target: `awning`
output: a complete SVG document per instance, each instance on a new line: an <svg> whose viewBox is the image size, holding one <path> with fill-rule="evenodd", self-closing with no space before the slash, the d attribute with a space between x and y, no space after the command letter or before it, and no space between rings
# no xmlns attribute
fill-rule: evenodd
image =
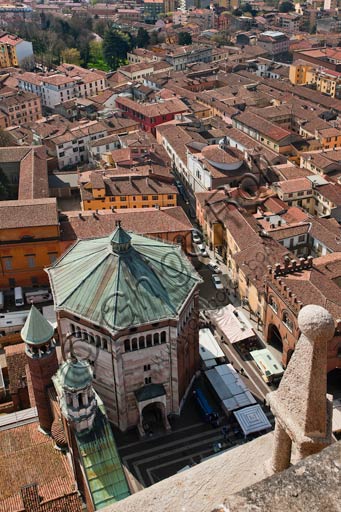
<svg viewBox="0 0 341 512"><path fill-rule="evenodd" d="M210 383L221 401L221 405L226 413L245 406L253 404L256 402L254 398L241 378L234 368L229 364L217 365L212 369L206 371L205 374Z"/></svg>
<svg viewBox="0 0 341 512"><path fill-rule="evenodd" d="M209 317L214 324L231 343L236 343L247 339L254 338L256 335L244 316L230 304L223 308L209 312Z"/></svg>
<svg viewBox="0 0 341 512"><path fill-rule="evenodd" d="M240 426L243 431L245 436L249 434L271 428L271 425L260 405L256 404L233 412Z"/></svg>
<svg viewBox="0 0 341 512"><path fill-rule="evenodd" d="M166 394L165 388L164 388L163 384L149 384L142 387L135 391L135 396L138 402L141 402L155 398Z"/></svg>

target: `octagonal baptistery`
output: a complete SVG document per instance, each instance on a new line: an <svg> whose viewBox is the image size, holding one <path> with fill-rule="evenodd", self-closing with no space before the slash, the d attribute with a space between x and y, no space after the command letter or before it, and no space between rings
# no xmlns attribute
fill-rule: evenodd
<svg viewBox="0 0 341 512"><path fill-rule="evenodd" d="M77 241L54 265L47 269L49 276L57 314L59 333L65 359L72 350L77 356L89 360L93 368L94 386L104 403L109 419L122 430L136 425L142 433L147 421L143 414L155 407L153 419L159 418L163 428L168 428L168 414L179 414L186 393L199 366L198 337L198 285L201 279L179 246L125 231L119 224L111 236Z"/></svg>

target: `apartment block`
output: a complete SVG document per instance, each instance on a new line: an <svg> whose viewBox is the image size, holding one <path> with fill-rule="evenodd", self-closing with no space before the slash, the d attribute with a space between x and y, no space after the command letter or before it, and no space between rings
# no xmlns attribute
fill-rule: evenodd
<svg viewBox="0 0 341 512"><path fill-rule="evenodd" d="M20 67L25 60L26 59L33 59L34 56L33 51L33 47L31 42L26 41L15 35L4 33L0 38L0 68L13 67Z"/></svg>
<svg viewBox="0 0 341 512"><path fill-rule="evenodd" d="M42 117L41 101L39 97L33 93L20 91L18 93L8 97L2 98L0 101L0 110L5 116L5 126L7 127L21 125L27 123L31 123L36 121Z"/></svg>

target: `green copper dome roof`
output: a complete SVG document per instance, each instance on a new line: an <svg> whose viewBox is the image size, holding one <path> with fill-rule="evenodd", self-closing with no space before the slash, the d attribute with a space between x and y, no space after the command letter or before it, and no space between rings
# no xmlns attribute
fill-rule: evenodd
<svg viewBox="0 0 341 512"><path fill-rule="evenodd" d="M79 360L72 358L62 364L59 370L60 380L62 387L67 389L71 391L78 391L84 389L90 385L92 381L92 374L90 366L88 362L84 360Z"/></svg>
<svg viewBox="0 0 341 512"><path fill-rule="evenodd" d="M68 311L76 315L87 319L114 332L136 325L155 322L164 319L175 318L190 294L201 280L189 261L183 254L179 246L133 233L127 233L119 225L113 234L108 237L78 241L64 256L48 269L56 309Z"/></svg>
<svg viewBox="0 0 341 512"><path fill-rule="evenodd" d="M21 331L21 336L23 340L27 343L32 344L40 344L44 343L48 341L53 337L54 333L54 329L52 325L48 321L39 311L33 304L23 327Z"/></svg>

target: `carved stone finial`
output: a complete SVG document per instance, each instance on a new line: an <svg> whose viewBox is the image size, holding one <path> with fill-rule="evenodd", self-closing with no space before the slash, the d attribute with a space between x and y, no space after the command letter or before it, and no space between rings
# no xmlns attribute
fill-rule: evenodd
<svg viewBox="0 0 341 512"><path fill-rule="evenodd" d="M298 316L298 324L302 334L297 342L295 351L285 372L277 391L272 392L266 397L276 420L275 432L272 458L268 465L271 472L279 472L289 467L291 458L292 444L296 445L298 457L302 458L318 452L331 443L332 435L331 423L332 415L332 404L331 397L327 396L327 343L334 336L335 327L333 318L328 311L319 306L311 305L302 308Z"/></svg>
<svg viewBox="0 0 341 512"><path fill-rule="evenodd" d="M316 305L308 305L301 310L298 316L298 325L301 332L310 340L314 342L329 340L333 336L335 327L333 318L328 311L321 307Z"/></svg>

